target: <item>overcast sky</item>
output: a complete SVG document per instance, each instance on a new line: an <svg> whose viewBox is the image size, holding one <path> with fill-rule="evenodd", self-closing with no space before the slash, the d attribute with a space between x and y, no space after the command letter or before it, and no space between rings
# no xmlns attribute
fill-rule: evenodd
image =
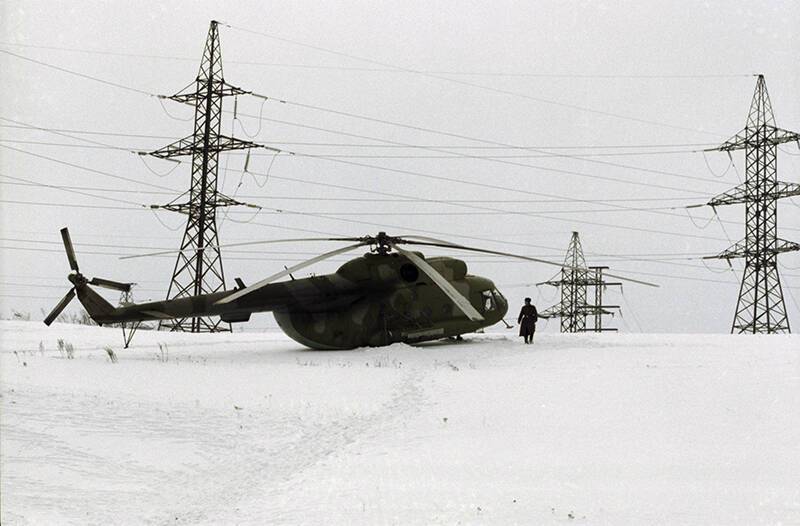
<svg viewBox="0 0 800 526"><path fill-rule="evenodd" d="M699 261L699 256L718 253L743 236L743 206L720 209L718 222L708 209L683 210L735 186L744 174L744 154L700 153L743 129L757 73L765 74L778 126L800 131L799 3L795 2L257 2L41 2L4 0L0 6L0 51L0 67L0 211L0 312L49 310L68 289L68 267L57 230L69 225L84 274L139 283L136 300L164 298L175 257L119 261L118 255L178 246L186 221L181 215L147 210L140 205L166 203L189 187L189 166L139 157L128 150L152 150L191 133L192 109L147 94L174 94L195 79L210 19L230 25L220 29L226 81L291 104L239 97L236 123L231 112L223 116L223 131L299 155L252 155L249 170L271 176L242 176L246 157L239 152L221 157L220 190L264 209L235 209L219 222L223 242L328 234L423 233L465 244L561 260L573 229L580 232L588 264L607 264L617 273L660 283L659 290L627 284L622 295L610 289L606 302L622 305L623 318L609 321L627 332L729 332L743 262ZM465 255L472 273L492 278L510 301L513 316L526 295L542 309L557 301L557 290L526 285L552 278L556 267ZM290 264L334 247L312 244L224 251L226 279L240 276L249 284ZM800 254L780 256L786 306L795 329L800 322ZM800 241L800 198L783 200L778 208L780 237ZM777 157L780 180L799 182L800 153L796 144L786 144ZM77 136L120 148L112 149L24 126L105 134ZM89 196L30 185L37 183L82 188ZM274 325L270 313L254 316L250 328ZM314 273L331 272L347 257L315 266ZM102 83L24 59L20 56L112 83ZM458 204L432 204L425 199L472 201ZM531 149L499 149L498 145L526 146Z"/></svg>

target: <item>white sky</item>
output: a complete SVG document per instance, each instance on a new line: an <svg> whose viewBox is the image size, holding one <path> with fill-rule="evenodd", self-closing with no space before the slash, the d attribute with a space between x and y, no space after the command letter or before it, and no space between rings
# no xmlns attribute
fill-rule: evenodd
<svg viewBox="0 0 800 526"><path fill-rule="evenodd" d="M526 146L578 156L619 153L627 155L547 159L532 151L462 149L471 158L429 158L444 155L424 149L324 146L295 143L382 144L378 141L343 136L340 132L400 143L444 147L488 144L273 102L263 104L264 122L242 116L234 134L303 154L371 157L336 157L341 162L298 156L278 156L266 185L241 174L245 156L235 153L221 159L220 190L266 208L249 223L253 213L237 209L221 226L222 242L299 237L291 228L346 235L428 232L456 242L561 260L572 230L580 231L589 264L609 264L614 272L661 283L660 289L626 285L624 297L609 290L607 303L623 305L623 317L609 323L631 332L728 332L738 291L738 279L722 261L674 260L718 253L731 243L708 209L692 210L697 227L680 207L703 202L735 185L744 169L743 152L734 153L735 171L723 152L704 155L690 151L724 141L744 126L757 72L765 74L779 127L800 130L799 5L793 2L399 2L395 4L295 2L194 2L182 8L160 2L3 2L0 6L0 49L150 93L173 94L194 80L211 18L236 26L221 28L225 79L231 83L275 98L499 143ZM164 298L174 263L173 257L118 261L117 254L177 247L186 221L181 215L135 210L134 205L13 183L0 177L0 312L49 310L67 290L68 266L60 245L59 228L69 225L84 274L138 282L137 300ZM0 117L42 127L144 135L140 138L93 135L81 136L125 148L149 151L191 133L191 109L156 98L82 78L0 52ZM160 178L175 165L152 158L146 162L123 150L75 147L81 142L44 132L0 126L0 174L42 183L93 188L90 193L142 204L165 203L189 187L187 164ZM556 290L517 286L549 279L557 268L466 255L472 273L492 278L511 301L511 316L526 295L542 309L557 301ZM228 281L239 275L249 284L291 263L333 247L320 244L223 252ZM322 183L435 199L482 200L477 206L544 216L488 213L472 208L418 202L318 201L289 198L364 199L387 197L315 184ZM791 322L799 323L800 255L781 255L781 276ZM800 199L789 199L779 206L780 237L800 241ZM778 159L779 179L797 183L800 165L797 145L784 145ZM743 237L743 206L718 211L733 242ZM428 74L399 71L237 29L259 32ZM259 99L240 97L238 112L258 115L262 105ZM23 153L9 147L142 182L130 182ZM598 202L547 203L532 192ZM266 172L271 156L252 157L250 170ZM463 183L382 170L375 166L455 179ZM271 314L257 315L249 327L271 326ZM316 273L334 271L343 258L314 267ZM658 211L591 212L619 206ZM698 145L622 149L620 145ZM520 192L470 185L465 182L517 188ZM222 131L230 134L233 116L225 114ZM159 195L149 184L175 189ZM606 202L614 199L660 199L651 201ZM486 155L529 156L490 160ZM126 209L81 208L85 206L120 206ZM638 255L624 261L610 254ZM289 214L308 211L328 217Z"/></svg>

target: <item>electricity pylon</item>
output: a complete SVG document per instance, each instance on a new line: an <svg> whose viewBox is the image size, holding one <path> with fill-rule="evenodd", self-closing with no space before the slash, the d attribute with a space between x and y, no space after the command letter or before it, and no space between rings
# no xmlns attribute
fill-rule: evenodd
<svg viewBox="0 0 800 526"><path fill-rule="evenodd" d="M560 272L560 279L540 283L536 285L546 284L560 288L560 302L541 313L543 318L560 317L560 329L562 333L581 332L585 330L586 323L588 272L578 232L573 232L566 254L563 267Z"/></svg>
<svg viewBox="0 0 800 526"><path fill-rule="evenodd" d="M181 91L167 99L195 106L194 134L149 154L163 159L192 155L191 184L186 202L177 203L186 193L168 204L155 207L187 214L188 220L167 295L167 300L216 292L226 288L216 222L216 208L244 204L217 192L218 154L223 151L247 149L261 145L220 134L223 97L250 93L224 82L217 21L211 22L199 71L192 91ZM211 318L186 318L159 322L159 329L168 328L173 331L212 332L230 330L230 326Z"/></svg>
<svg viewBox="0 0 800 526"><path fill-rule="evenodd" d="M603 328L602 316L607 315L614 315L613 309L619 309L619 305L603 305L603 292L607 286L621 286L621 283L604 282L603 271L609 267L587 267L584 256L578 232L573 232L560 274L560 279L537 283L537 285L548 285L560 288L560 302L539 314L542 318L560 317L560 332L565 333L617 331L617 328ZM589 287L594 287L594 304L589 304L587 300ZM589 316L593 316L593 327L587 327L587 320Z"/></svg>
<svg viewBox="0 0 800 526"><path fill-rule="evenodd" d="M603 272L610 267L605 266L589 266L591 284L594 288L595 296L595 301L594 305L588 306L588 309L594 317L594 326L586 331L599 332L607 332L609 331L616 332L618 328L609 328L603 326L603 316L608 315L614 316L614 313L620 309L620 305L605 305L603 301L603 294L606 288L610 286L622 286L622 282L606 282L603 277Z"/></svg>
<svg viewBox="0 0 800 526"><path fill-rule="evenodd" d="M772 108L763 75L759 74L745 129L718 147L709 150L729 152L744 148L746 161L746 181L726 192L711 199L707 204L712 207L745 203L745 238L719 254L707 258L724 259L745 258L745 265L731 333L789 333L790 329L777 266L777 254L800 250L800 244L777 238L777 199L800 195L800 185L777 181L777 145L788 142L800 141L800 135L776 127Z"/></svg>

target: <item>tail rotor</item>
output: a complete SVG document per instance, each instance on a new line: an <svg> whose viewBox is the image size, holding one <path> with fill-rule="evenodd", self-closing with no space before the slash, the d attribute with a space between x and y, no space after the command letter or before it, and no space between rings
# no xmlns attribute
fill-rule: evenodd
<svg viewBox="0 0 800 526"><path fill-rule="evenodd" d="M65 226L60 232L69 264L72 271L67 278L74 285L48 315L44 320L44 323L49 326L62 312L77 294L79 290L89 285L125 292L129 291L133 285L132 283L124 283L95 277L88 281L80 272L77 260L68 229Z"/></svg>

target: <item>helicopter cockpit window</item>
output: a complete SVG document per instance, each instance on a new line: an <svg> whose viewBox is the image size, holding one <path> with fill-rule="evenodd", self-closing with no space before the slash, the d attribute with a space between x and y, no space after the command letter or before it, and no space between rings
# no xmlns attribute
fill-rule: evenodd
<svg viewBox="0 0 800 526"><path fill-rule="evenodd" d="M484 311L489 311L494 310L495 304L494 297L492 291L487 290L482 292L482 297L483 301Z"/></svg>

